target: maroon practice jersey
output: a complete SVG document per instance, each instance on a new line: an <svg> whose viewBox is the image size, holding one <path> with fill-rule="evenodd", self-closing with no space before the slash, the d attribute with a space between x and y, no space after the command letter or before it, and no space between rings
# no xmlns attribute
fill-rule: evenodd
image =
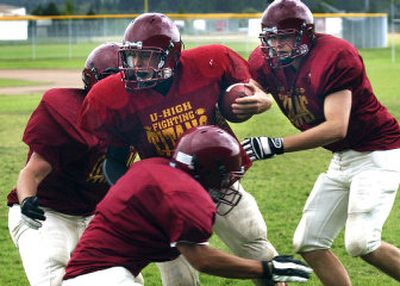
<svg viewBox="0 0 400 286"><path fill-rule="evenodd" d="M346 41L329 35L317 34L315 42L309 53L302 60L299 70L296 72L290 67L272 70L266 61L260 47L256 48L250 56L249 61L252 77L261 84L264 89L272 94L282 111L296 128L303 131L318 125L325 121L324 112L324 103L325 97L332 93L343 90L350 90L352 94L352 104L348 132L344 139L326 146L330 151L339 151L349 149L360 151L384 150L400 148L400 128L398 122L376 98L366 73L364 64L356 49Z"/></svg>
<svg viewBox="0 0 400 286"><path fill-rule="evenodd" d="M79 89L67 89L60 88L47 91L28 122L22 139L29 147L28 160L33 152L37 153L52 165L52 172L39 184L37 194L41 206L50 208L59 212L74 215L87 215L92 213L96 205L104 196L109 187L104 178L101 167L105 157L105 150L94 136L80 129L77 125L77 120L86 91ZM8 196L8 206L18 203L17 195L15 188Z"/></svg>
<svg viewBox="0 0 400 286"><path fill-rule="evenodd" d="M111 267L119 266L124 267L136 276L147 265L151 262L161 262L175 259L179 254L175 246L177 242L183 241L196 244L206 243L211 235L216 211L215 206L208 193L200 184L184 171L171 167L167 158L149 158L133 164L126 174L114 185L106 196L97 206L95 216L83 234L66 269L65 279Z"/></svg>
<svg viewBox="0 0 400 286"><path fill-rule="evenodd" d="M209 45L183 51L170 88L167 94L163 95L154 89L145 89L127 92L120 74L111 76L98 83L92 88L84 102L81 118L81 126L112 144L125 144L135 146L141 158L145 158L157 156L168 157L172 156L176 143L185 130L198 126L216 124L233 134L226 122L218 122L216 115L216 104L223 91L230 85L237 82L249 82L250 76L247 62L237 54L230 49L221 45Z"/></svg>

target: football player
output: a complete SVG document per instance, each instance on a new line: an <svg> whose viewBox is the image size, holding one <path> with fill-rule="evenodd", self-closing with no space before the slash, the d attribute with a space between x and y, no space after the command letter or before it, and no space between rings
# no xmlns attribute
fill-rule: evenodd
<svg viewBox="0 0 400 286"><path fill-rule="evenodd" d="M19 251L24 268L30 285L60 285L67 262L81 234L88 223L96 205L103 197L109 188L102 173L102 163L105 157L105 149L95 137L79 128L76 123L83 100L86 94L95 83L113 73L118 72L118 56L119 44L106 42L93 50L88 57L82 75L85 89L71 88L56 88L48 90L43 96L38 106L28 121L22 140L29 146L29 151L26 166L19 172L16 189L12 190L8 196L9 214L9 230L13 241Z"/></svg>
<svg viewBox="0 0 400 286"><path fill-rule="evenodd" d="M111 76L97 84L89 93L84 102L81 115L81 126L114 146L126 146L133 145L142 159L159 156L170 158L174 151L176 143L184 131L193 127L211 124L222 126L232 134L228 124L217 112L216 103L227 87L238 82L248 83L255 90L255 94L241 99L235 109L238 116L246 117L266 110L270 107L272 99L258 88L255 83L251 80L247 62L231 49L221 45L212 45L199 47L183 51L179 30L172 20L163 14L155 13L144 13L131 22L126 29L123 43L120 49L121 65L121 73ZM237 184L242 194L242 198L238 206L224 217L217 215L214 231L235 254L248 258L269 260L278 253L266 238L267 230L263 218L253 197ZM199 285L197 274L181 256L177 261L159 264L164 286L175 285ZM244 160L250 161L243 150ZM263 285L265 281L260 280L258 285ZM107 166L111 163L108 159Z"/></svg>
<svg viewBox="0 0 400 286"><path fill-rule="evenodd" d="M344 267L330 249L333 242L341 230L345 227L345 247L349 255L359 257L400 282L400 249L381 240L382 228L391 210L399 184L400 172L400 130L398 122L376 98L370 83L361 57L355 48L346 41L326 34L315 33L312 13L306 5L297 0L276 0L266 8L261 19L262 24L261 45L254 50L249 59L252 76L261 84L264 90L271 93L281 110L300 133L282 138L262 137L252 137L242 143L253 160L266 159L283 153L322 147L334 152L328 171L319 176L303 210L303 215L294 235L294 247L312 267L324 285L351 285L350 279Z"/></svg>
<svg viewBox="0 0 400 286"><path fill-rule="evenodd" d="M213 275L234 278L265 278L276 282L285 281L306 282L312 270L301 262L287 256L278 256L269 261L254 260L237 257L209 247L206 242L211 235L216 212L216 204L225 206L224 212L234 209L241 200L242 195L233 184L243 176L245 169L242 160L241 148L237 140L225 131L214 126L201 126L187 131L178 143L172 159L162 158L148 158L132 165L128 171L111 189L104 199L97 206L95 216L82 236L67 266L63 286L78 286L95 285L114 286L143 285L134 281L139 272L150 263L171 260L182 254L197 270Z"/></svg>

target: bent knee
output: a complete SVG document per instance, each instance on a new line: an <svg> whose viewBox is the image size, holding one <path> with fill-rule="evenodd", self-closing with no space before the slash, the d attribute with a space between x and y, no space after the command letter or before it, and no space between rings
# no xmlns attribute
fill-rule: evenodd
<svg viewBox="0 0 400 286"><path fill-rule="evenodd" d="M357 241L352 241L347 243L346 242L345 246L347 253L351 256L356 257L365 254L366 246L367 245L363 242Z"/></svg>
<svg viewBox="0 0 400 286"><path fill-rule="evenodd" d="M293 238L292 243L293 248L296 253L302 253L316 250L325 249L330 249L333 240L328 236L322 236L317 233L313 233L313 232L308 230L301 223L296 230Z"/></svg>
<svg viewBox="0 0 400 286"><path fill-rule="evenodd" d="M380 240L370 241L365 240L367 239L355 239L351 240L346 240L345 245L346 250L349 255L355 257L366 255L373 251L379 247L381 243Z"/></svg>
<svg viewBox="0 0 400 286"><path fill-rule="evenodd" d="M293 239L292 244L294 252L298 253L302 253L320 249L327 249L330 247L329 246L321 244L320 242L316 241L311 241L300 239L299 238L295 236Z"/></svg>

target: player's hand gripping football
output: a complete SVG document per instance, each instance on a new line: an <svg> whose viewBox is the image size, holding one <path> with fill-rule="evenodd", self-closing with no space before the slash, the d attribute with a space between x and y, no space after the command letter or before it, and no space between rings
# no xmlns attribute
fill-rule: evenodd
<svg viewBox="0 0 400 286"><path fill-rule="evenodd" d="M241 117L248 118L256 114L262 113L270 108L272 104L273 100L271 95L266 93L261 89L257 83L252 80L244 85L250 90L252 90L252 96L244 96L237 99L232 105L232 111L237 115L235 116Z"/></svg>
<svg viewBox="0 0 400 286"><path fill-rule="evenodd" d="M44 211L39 206L38 198L36 196L32 196L24 199L21 204L21 208L22 218L25 224L26 224L31 228L35 229L39 229L42 225L42 220L43 222L46 218L44 215Z"/></svg>
<svg viewBox="0 0 400 286"><path fill-rule="evenodd" d="M241 142L242 145L247 154L252 161L266 159L270 158L276 155L285 153L284 152L283 138L261 137L250 137Z"/></svg>
<svg viewBox="0 0 400 286"><path fill-rule="evenodd" d="M290 256L281 255L275 257L270 261L263 261L264 277L275 282L307 282L313 270L310 268L300 260L297 260Z"/></svg>

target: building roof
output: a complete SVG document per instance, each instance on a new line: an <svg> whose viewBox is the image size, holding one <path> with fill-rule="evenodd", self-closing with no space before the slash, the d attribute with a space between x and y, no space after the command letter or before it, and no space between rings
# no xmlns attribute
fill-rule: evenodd
<svg viewBox="0 0 400 286"><path fill-rule="evenodd" d="M9 5L4 4L0 4L0 16L8 16L21 15L21 9L25 9L24 7L20 7ZM23 14L25 14L24 12Z"/></svg>

